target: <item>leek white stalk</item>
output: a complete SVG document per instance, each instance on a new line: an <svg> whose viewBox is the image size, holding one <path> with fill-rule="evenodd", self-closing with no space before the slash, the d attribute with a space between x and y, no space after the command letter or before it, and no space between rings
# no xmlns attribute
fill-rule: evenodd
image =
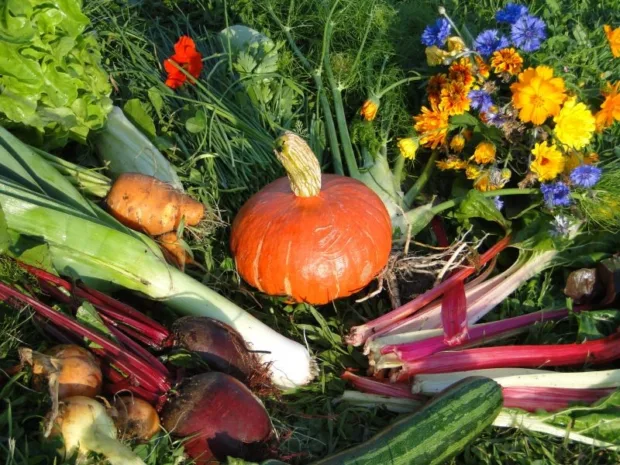
<svg viewBox="0 0 620 465"><path fill-rule="evenodd" d="M493 426L505 428L517 428L530 431L542 433L597 447L601 447L611 450L619 450L620 447L608 442L595 439L566 429L551 425L532 415L515 412L508 410L502 410L493 422Z"/></svg>
<svg viewBox="0 0 620 465"><path fill-rule="evenodd" d="M412 387L412 393L432 394L437 393L457 382L470 376L482 376L492 378L503 387L530 387L553 388L582 389L599 389L616 388L620 386L620 370L610 370L568 373L555 372L543 370L503 368L501 369L487 369L438 374L425 374L415 375Z"/></svg>
<svg viewBox="0 0 620 465"><path fill-rule="evenodd" d="M114 106L108 117L104 129L95 134L94 139L96 149L100 160L108 165L108 170L114 179L124 173L139 173L151 176L169 184L182 191L183 187L172 165L145 135L128 120L121 109Z"/></svg>
<svg viewBox="0 0 620 465"><path fill-rule="evenodd" d="M238 331L248 344L269 367L273 383L282 388L290 388L306 384L315 376L315 365L306 347L282 336L230 301L173 267L167 265L156 244L144 235L128 229L82 197L66 179L39 156L0 127L0 207L11 235L35 238L47 245L49 258L57 271L68 276L79 276L90 287L125 287L142 293L153 299L162 300L182 314L212 317L228 324ZM5 147L11 147L10 153Z"/></svg>

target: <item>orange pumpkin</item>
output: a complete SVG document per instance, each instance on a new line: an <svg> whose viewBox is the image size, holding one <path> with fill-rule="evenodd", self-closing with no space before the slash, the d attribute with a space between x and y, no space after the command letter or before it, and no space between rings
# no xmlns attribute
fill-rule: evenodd
<svg viewBox="0 0 620 465"><path fill-rule="evenodd" d="M389 215L381 199L363 183L352 178L330 174L321 175L318 161L307 144L298 135L288 132L278 139L276 153L288 173L288 178L280 178L259 191L241 208L232 225L231 248L239 274L249 284L267 294L288 296L298 303L325 304L335 299L348 296L362 289L386 266L390 254L392 229Z"/></svg>

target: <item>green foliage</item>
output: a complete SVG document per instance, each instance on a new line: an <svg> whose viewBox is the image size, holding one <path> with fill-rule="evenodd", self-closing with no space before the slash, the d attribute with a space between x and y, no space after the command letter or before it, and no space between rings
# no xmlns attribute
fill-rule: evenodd
<svg viewBox="0 0 620 465"><path fill-rule="evenodd" d="M100 44L93 34L84 32L90 21L81 11L81 0L7 0L2 7L0 26L0 89L0 123L25 129L31 141L55 147L64 145L69 138L84 142L89 131L101 128L111 107L111 101L108 96L112 90L106 74L101 67Z"/></svg>

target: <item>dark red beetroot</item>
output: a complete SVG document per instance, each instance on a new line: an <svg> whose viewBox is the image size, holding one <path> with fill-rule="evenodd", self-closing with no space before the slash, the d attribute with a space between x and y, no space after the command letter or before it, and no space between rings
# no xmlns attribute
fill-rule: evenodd
<svg viewBox="0 0 620 465"><path fill-rule="evenodd" d="M270 438L272 430L270 419L263 405L253 393L240 381L224 373L212 372L194 376L184 381L178 389L178 397L171 399L162 412L161 416L163 427L175 437L191 437L185 444L185 451L198 465L215 464L226 460L227 455L248 460L260 460L266 449L265 443Z"/></svg>
<svg viewBox="0 0 620 465"><path fill-rule="evenodd" d="M184 348L197 354L209 365L212 370L226 373L245 383L255 392L260 393L271 388L269 377L266 367L261 364L256 354L249 350L239 333L229 326L217 320L206 317L194 317L190 316L177 319L173 326L174 337L176 346Z"/></svg>

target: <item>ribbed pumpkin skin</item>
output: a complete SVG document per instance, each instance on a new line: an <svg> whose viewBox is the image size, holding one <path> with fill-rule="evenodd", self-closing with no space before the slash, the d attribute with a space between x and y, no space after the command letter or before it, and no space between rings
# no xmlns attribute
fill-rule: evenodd
<svg viewBox="0 0 620 465"><path fill-rule="evenodd" d="M383 203L377 195L362 183L352 178L324 173L320 195L313 197L298 197L293 194L287 177L278 179L253 196L240 210L232 225L231 248L240 275L249 284L267 294L289 296L296 301L318 305L353 294L367 285L386 265L390 254L392 233L390 217Z"/></svg>

